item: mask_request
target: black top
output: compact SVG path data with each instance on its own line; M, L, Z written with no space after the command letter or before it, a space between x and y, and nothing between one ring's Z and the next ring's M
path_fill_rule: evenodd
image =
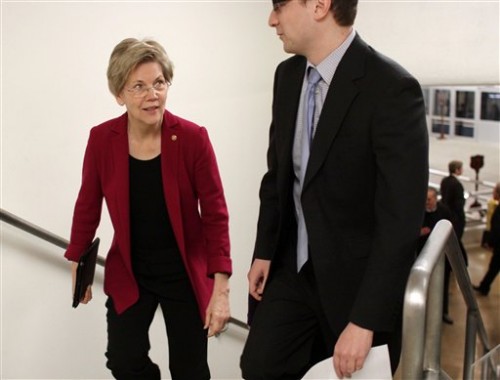
M137 251L142 251L159 250L173 248L178 248L170 221L164 195L161 171L161 156L160 155L150 160L140 160L130 156L130 209L131 231L131 240L132 252Z

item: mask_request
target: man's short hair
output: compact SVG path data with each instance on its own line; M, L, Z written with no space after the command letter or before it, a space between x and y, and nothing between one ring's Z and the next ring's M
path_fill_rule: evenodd
M438 195L438 191L435 187L431 186L429 186L428 189L428 191L431 191L437 199Z
M450 175L451 174L453 174L458 170L462 168L463 164L462 162L457 160L452 160L454 161L449 162L448 167Z
M335 21L341 26L352 26L354 23L356 17L358 0L332 0L331 8Z

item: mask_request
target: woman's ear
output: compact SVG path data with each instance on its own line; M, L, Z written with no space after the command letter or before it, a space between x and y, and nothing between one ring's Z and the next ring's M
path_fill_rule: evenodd
M125 104L125 102L121 96L122 95L119 95L115 96L115 98L117 102L120 106L124 106Z

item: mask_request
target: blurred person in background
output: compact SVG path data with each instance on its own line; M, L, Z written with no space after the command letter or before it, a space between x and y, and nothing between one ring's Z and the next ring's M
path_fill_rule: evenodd
M464 206L465 208L465 195L464 188L458 177L463 174L463 165L462 161L457 160L453 160L448 163L449 175L442 180L440 185L441 201L448 208L451 213L451 220L459 245L463 257L466 265L468 265L468 260L466 251L462 241L465 228L466 220ZM446 305L448 304L449 294L449 284L451 272L451 266L448 260L445 261L445 295ZM443 315L443 322L450 324L454 322L447 313Z
M488 270L479 285L473 287L476 291L485 296L489 294L492 285L500 270L500 208L498 205L494 210L491 217L490 231L488 237L488 245L493 251ZM500 182L496 184L493 193L493 198L497 200L500 199Z
M483 233L481 245L485 248L492 248L489 244L489 236L491 228L491 222L493 214L500 201L500 190L498 190L498 183L493 190L492 194L492 198L489 199L487 203L486 220L486 224L484 233Z
M441 201L438 201L438 194L436 189L432 187L429 187L427 193L427 197L425 205L426 210L425 212L424 221L421 229L418 247L418 251L420 252L427 241L436 224L441 220L447 220L451 222L452 218L451 212L449 210ZM443 310L442 321L448 324L453 324L453 321L449 315L449 289L451 266L446 256L445 258L444 284L443 291Z
M449 171L449 175L442 180L440 186L441 201L450 210L452 217L451 221L453 225L455 234L456 234L465 263L468 264L467 254L462 242L462 238L464 233L466 221L465 212L465 193L464 188L458 177L463 174L463 163L457 160L449 161L448 167Z

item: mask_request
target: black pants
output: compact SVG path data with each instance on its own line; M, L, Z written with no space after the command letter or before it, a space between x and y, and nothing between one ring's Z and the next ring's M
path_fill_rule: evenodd
M314 275L310 261L304 265L299 275L286 269L279 269L267 283L263 299L256 308L249 334L241 358L240 364L243 378L247 380L296 380L302 378L311 367L318 362L332 356L337 339L324 314L315 283ZM398 365L401 348L401 325L395 333L379 333L374 336L373 345L388 344L392 373L396 371Z
M497 244L494 249L489 265L488 271L486 273L479 286L482 291L487 294L490 291L491 285L500 271L500 248Z
M147 288L143 285L151 285L146 281L142 281L140 288L140 297L138 302L121 314L116 314L111 298L106 302L108 331L107 366L117 380L161 380L159 367L150 360L148 353L150 348L149 329L159 303L162 310L167 332L169 351L169 368L173 379L199 380L210 379L210 374L207 359L207 337L199 313L194 294L188 279L184 278L160 283L155 278L155 286ZM156 291L161 289L161 295Z
M449 312L449 291L451 272L451 266L446 256L445 259L444 279L443 296L443 315L448 314Z
M266 286L264 298L258 306L255 313L249 335L243 351L240 364L243 378L248 380L261 379L300 379L312 365L332 355L336 338L334 336L323 313L315 286L310 263L306 263L301 272L297 274L284 269L275 273Z
M449 314L449 291L451 274L452 270L451 265L447 257L445 257L444 281L443 294L443 314ZM459 245L461 252L463 258L466 266L468 266L468 256L465 248L461 240L459 240Z

